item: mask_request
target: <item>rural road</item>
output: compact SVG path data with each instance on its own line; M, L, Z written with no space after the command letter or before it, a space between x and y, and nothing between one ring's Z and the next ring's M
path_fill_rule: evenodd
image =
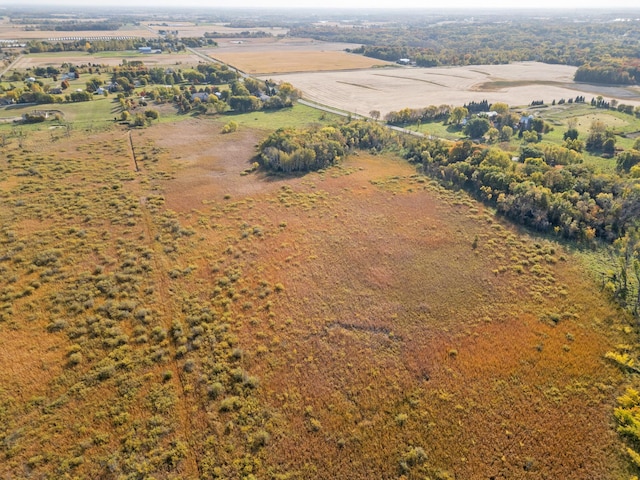
M24 55L20 54L6 67L4 69L0 70L0 78L2 78L5 73L10 69L14 66L13 65L17 63L23 56Z
M195 55L210 63L213 63L223 65L227 65L231 69L235 71L244 78L251 76L229 64L227 64L210 56L198 51L193 48L189 47L185 47L185 51L186 50Z
M360 119L368 119L368 117L364 117L356 114L334 109L330 107L319 104L301 99L297 100L297 102L303 105L323 111L329 113L345 117L350 117L357 120ZM420 137L427 137L424 134L416 131L406 129L401 127L389 125L384 124L390 129L402 133ZM429 139L433 138L432 136L428 136Z

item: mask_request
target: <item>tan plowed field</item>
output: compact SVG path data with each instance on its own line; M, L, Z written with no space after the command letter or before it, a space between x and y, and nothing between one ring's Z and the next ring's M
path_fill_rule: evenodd
M75 65L86 65L90 64L115 66L121 65L124 58L128 61L137 60L143 61L147 67L151 67L175 65L191 65L196 64L201 60L197 55L191 54L182 54L176 53L168 54L139 54L130 52L121 52L123 56L109 56L97 54L94 55L81 52L68 52L37 54L23 56L13 64L12 69L26 69L51 66L56 67L60 67L63 63L67 63Z
M300 73L270 76L273 80L290 82L302 91L306 99L344 110L365 114L371 110L379 110L382 114L408 107L415 108L440 104L460 105L473 101L505 102L512 106L527 105L536 99L550 103L554 100L574 98L583 94L588 100L599 95L609 98L615 98L624 103L636 105L640 104L640 88L607 87L575 83L573 79L576 68L571 66L553 65L534 62L524 62L510 65L475 66L440 68L406 68L372 69L344 72Z

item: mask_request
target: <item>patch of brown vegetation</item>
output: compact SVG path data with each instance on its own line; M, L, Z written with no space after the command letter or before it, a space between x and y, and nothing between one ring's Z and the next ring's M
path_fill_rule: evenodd
M49 150L46 155L24 155L13 142L7 147L13 163L1 165L12 191L3 195L1 246L14 257L2 263L1 293L13 310L0 321L0 337L9 341L5 362L22 349L44 355L50 369L29 373L23 368L4 368L1 383L37 394L26 382L42 384L45 398L23 407L4 389L0 389L1 476L133 475L142 463L156 478L197 478L288 475L294 478L567 478L621 478L625 471L619 441L609 421L623 375L602 357L615 344L623 342L623 321L558 244L519 233L462 193L444 190L393 156L353 155L341 166L295 178L243 175L262 133L247 129L221 136L219 120L196 119L132 132L140 172L132 171L126 138L120 130L82 138L77 133L63 146L73 154ZM42 177L18 177L22 162L38 169ZM34 279L55 277L21 296ZM25 205L9 203L21 194ZM52 222L32 223L28 215ZM40 231L39 239L20 230Z

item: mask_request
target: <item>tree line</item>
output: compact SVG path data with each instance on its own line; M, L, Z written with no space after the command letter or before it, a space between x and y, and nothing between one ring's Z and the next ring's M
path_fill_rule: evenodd
M575 19L547 18L542 23L539 18L503 15L496 17L489 15L471 20L456 18L446 22L426 23L422 20L396 22L351 29L323 24L300 25L291 29L290 35L311 37L320 40L356 43L362 46L348 51L371 57L394 62L401 58L409 58L418 66L426 67L503 64L522 61L539 61L544 63L570 65L580 67L576 77L576 81L623 84L636 84L640 78L637 74L637 53L640 47L640 20L634 18L624 22L605 21L601 18L581 17L578 23Z
M25 47L25 52L30 53L60 52L75 51L85 51L89 53L108 51L121 51L136 50L141 47L152 47L150 48L166 51L184 51L186 47L193 47L213 46L217 45L213 39L202 37L184 37L180 38L166 37L149 39L141 38L124 38L93 40L89 41L81 38L71 41L57 41L33 40L28 42Z
M605 61L593 62L580 66L576 72L574 78L576 81L583 82L605 84L630 85L638 85L640 82L640 64L638 64L637 59L622 58L620 59L609 59Z

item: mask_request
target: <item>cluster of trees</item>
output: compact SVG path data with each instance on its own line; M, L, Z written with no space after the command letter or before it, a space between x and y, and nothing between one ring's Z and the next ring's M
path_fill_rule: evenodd
M179 69L155 67L149 68L140 61L123 61L120 66L106 68L102 71L112 75L112 84L117 84L114 91L130 92L137 85L143 86L150 85L173 85L186 82L197 85L201 84L220 85L236 81L238 77L237 72L226 65L218 64L200 64L194 69Z
M518 136L528 142L537 142L541 140L542 134L550 132L552 127L540 118L531 118L524 121L516 114L510 111L508 104L499 102L489 105L488 101L484 100L479 102L471 102L461 107L453 107L449 105L431 106L419 109L406 108L399 111L392 111L385 115L385 121L391 125L400 126L422 122L443 121L450 124L455 128L462 128L465 134L474 139L485 139L491 143L498 141L509 141L514 133L518 131Z
M640 82L640 66L637 61L625 58L621 59L610 59L604 61L590 63L580 66L577 70L574 77L576 81L582 82L606 84L633 85L638 85Z
M384 120L389 124L399 126L415 123L419 121L422 122L439 121L448 118L451 112L451 105L444 105L437 106L430 106L417 109L409 108L405 108L399 111L391 111L385 115Z
M375 151L380 151L391 143L397 143L397 137L387 129L376 123L361 121L354 121L349 123L308 130L280 129L270 135L258 147L260 164L268 170L288 173L293 172L301 172L318 170L329 166L339 161L345 154L354 149L365 149Z
M507 152L466 141L451 143L440 140L425 140L412 140L407 147L406 159L422 164L424 171L451 186L465 189L484 201L496 207L498 211L517 222L546 233L554 233L570 239L589 240L597 237L610 242L622 235L635 221L640 210L640 192L633 182L619 175L598 173L581 163L581 156L576 152L561 146L547 145L539 148L528 146L524 147L516 163ZM553 167L558 164L565 165L560 169Z
M197 72L203 76L195 79L193 83L207 83L215 85L222 84L226 84L236 80L238 76L237 72L224 64L208 63L207 64L201 63L196 68Z
M299 171L312 171L328 167L338 161L345 154L345 142L338 129L334 127L326 127L316 130L306 130L280 129L268 136L258 147L260 163L267 169L273 171L281 171L287 173Z
M615 148L616 138L614 132L604 124L604 122L595 120L597 121L592 122L589 133L585 143L586 150L593 153L600 153L607 156L612 156L615 152Z
M144 91L146 97L159 103L173 102L181 113L195 111L199 113L206 113L211 111L217 113L223 113L231 110L238 113L244 113L262 110L272 110L291 107L297 99L301 97L301 92L285 81L279 84L268 80L263 81L252 78L238 78L231 82L228 89L220 90L215 86L206 86L198 88L194 85L188 87L184 85L178 86L162 86Z
M48 93L47 87L43 86L42 82L37 81L35 82L28 83L21 87L17 87L11 84L6 90L0 87L0 99L2 99L6 102L17 103L25 103L42 104L62 102L62 98Z

